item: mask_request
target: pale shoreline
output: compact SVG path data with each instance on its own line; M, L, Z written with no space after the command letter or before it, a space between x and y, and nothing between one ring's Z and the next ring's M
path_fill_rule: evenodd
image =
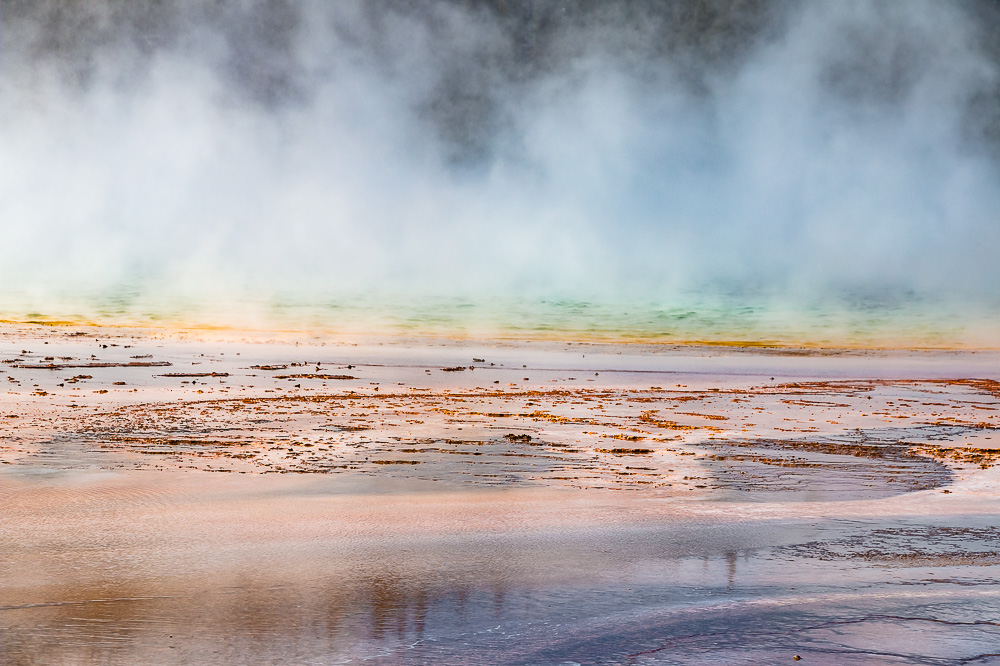
M1000 534L992 526L1000 507L997 468L1000 354L989 351L839 350L835 352L503 341L377 340L325 344L141 335L131 330L73 330L0 327L0 425L9 434L0 451L1 649L21 662L209 663L220 646L232 660L276 664L287 658L417 663L466 659L517 663L624 662L643 652L652 663L694 663L700 655L790 659L790 655L910 663L938 654L914 626L897 622L889 639L883 617L908 611L952 644L950 656L976 658L981 637L959 623L942 635L940 607L964 607L967 620L1000 621ZM743 647L733 653L728 639L691 638L717 621L728 625ZM796 609L800 620L780 620L782 608ZM830 621L844 623L837 637L824 633ZM790 643L780 636L790 626L801 636ZM555 622L563 629L547 635L537 628ZM495 630L517 639L497 644Z

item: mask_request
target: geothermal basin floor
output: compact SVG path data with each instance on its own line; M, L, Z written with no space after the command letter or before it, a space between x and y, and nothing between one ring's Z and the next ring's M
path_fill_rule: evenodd
M4 663L778 663L799 657L803 663L1000 663L1000 538L996 462L1000 452L1000 355L991 351L820 350L385 338L364 341L241 339L120 329L6 326L0 333L0 648Z

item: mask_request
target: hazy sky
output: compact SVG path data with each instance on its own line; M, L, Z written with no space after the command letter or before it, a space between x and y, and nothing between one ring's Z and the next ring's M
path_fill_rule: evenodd
M695 3L606 3L508 2L505 15L483 2L247 2L220 7L205 3L3 2L0 82L0 282L39 298L138 284L150 292L237 299L275 289L328 295L370 289L427 293L567 295L577 298L669 298L679 289L738 283L793 296L856 290L910 290L995 302L1000 281L1000 178L996 26L972 2L708 2L700 24Z

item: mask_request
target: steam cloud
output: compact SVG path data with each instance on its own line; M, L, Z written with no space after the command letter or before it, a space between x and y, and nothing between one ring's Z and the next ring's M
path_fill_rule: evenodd
M914 1L770 2L414 2L62 3L4 1L0 77L0 284L40 304L131 285L147 293L233 302L275 292L329 298L358 292L667 300L686 290L740 288L795 299L851 293L899 293L956 297L984 307L996 305L1000 281L999 14L996 3Z

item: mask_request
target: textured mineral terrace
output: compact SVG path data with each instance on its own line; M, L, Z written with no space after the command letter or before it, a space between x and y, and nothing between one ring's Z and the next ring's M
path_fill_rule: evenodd
M289 344L158 340L99 330L47 331L33 339L10 332L0 344L0 421L7 432L0 450L1 464L37 467L124 469L185 469L245 473L355 473L497 486L530 485L628 490L756 493L835 492L850 490L852 496L903 492L946 485L966 471L991 468L998 454L1000 383L986 376L997 364L989 352L783 352L553 344Z

